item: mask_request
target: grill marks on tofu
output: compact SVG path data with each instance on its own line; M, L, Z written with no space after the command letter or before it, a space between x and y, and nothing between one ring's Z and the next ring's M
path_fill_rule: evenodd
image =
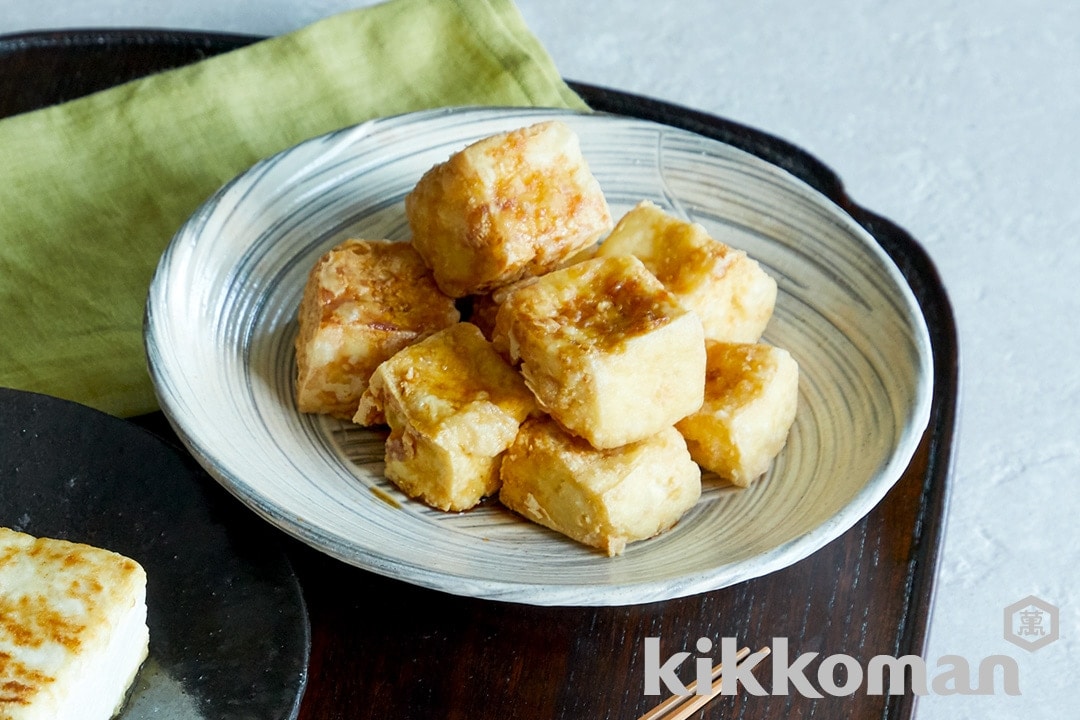
M75 717L102 719L115 714L148 651L145 598L146 574L136 561L103 549L68 541L34 537L0 527L0 718Z

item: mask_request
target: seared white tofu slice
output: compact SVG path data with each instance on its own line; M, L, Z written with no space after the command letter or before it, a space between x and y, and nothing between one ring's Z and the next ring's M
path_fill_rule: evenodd
M701 494L700 469L689 456L684 439L671 426L648 438L610 450L597 450L580 438L567 434L550 417L527 420L502 461L500 502L529 519L612 556L621 554L628 543L650 538L672 527L696 502Z
M631 254L641 259L645 265L683 305L697 313L701 319L706 338L727 342L749 343L759 340L773 313L778 285L747 253L712 238L703 226L674 217L648 201L643 201L620 219L614 229L601 245L598 254L604 256Z
M405 493L439 509L451 511L467 510L499 489L499 460L516 436L520 425L537 406L519 374L499 356L475 325L460 322L400 351L377 368L358 408L356 422L368 425L373 416L384 415L391 431L385 450L385 475Z
M468 146L426 172L404 200L413 243L433 271L440 289L454 297L485 293L526 276L543 274L598 240L613 225L607 202L581 151L577 136L564 122L550 121L491 136Z
M702 467L739 486L747 486L765 473L786 443L797 410L799 369L797 363L787 350L765 344L733 344L709 342L707 346L707 373L704 403L699 410L675 425L686 439L691 455Z
M704 399L705 350L702 326L696 314L684 308L635 257L629 255L591 259L547 274L515 290L502 302L496 317L494 342L507 350L538 399L539 406L572 433L584 438L596 448L612 448L647 438L697 410Z
M108 720L122 708L127 692L148 652L149 633L146 621L146 576L142 567L132 559L88 545L44 538L40 539L0 527L0 717L4 720Z
M295 342L297 363L296 401L301 412L326 414L350 420L356 411L359 400L375 367L400 349L458 321L459 313L451 299L439 291L430 272L414 249L408 244L377 240L349 239L324 254L310 272L298 313L299 332Z

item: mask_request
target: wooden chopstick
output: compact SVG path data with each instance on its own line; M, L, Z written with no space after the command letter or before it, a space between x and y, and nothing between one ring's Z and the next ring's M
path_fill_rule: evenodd
M640 717L638 720L685 720L721 693L722 689L722 663L718 663L712 668L711 677L712 683L709 694L696 695L697 681L691 682L686 687L690 694L686 695L674 695ZM736 662L739 663L749 655L751 650L747 647L743 647L736 654ZM763 658L769 654L771 648L764 647L759 652Z

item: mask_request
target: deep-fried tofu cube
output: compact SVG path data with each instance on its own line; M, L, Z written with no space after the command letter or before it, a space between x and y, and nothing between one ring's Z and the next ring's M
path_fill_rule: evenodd
M510 294L519 288L532 283L538 278L530 275L522 279L500 287L486 294L470 296L471 306L469 321L478 326L489 340L494 340L497 335L495 325L498 309ZM596 256L599 245L595 243L576 253L559 265L561 269ZM506 357L506 349L496 342L496 348Z
M726 342L747 343L759 340L773 313L777 292L776 281L744 252L711 237L703 226L674 217L648 201L644 201L621 218L599 249L600 256L631 254L639 258L646 266L682 304L699 315L707 338Z
M650 538L673 526L698 499L701 492L700 469L692 460L679 433L670 426L646 439L609 450L597 450L580 438L568 434L549 418L539 418L526 421L502 462L500 500L507 507L525 517L584 544L601 549L610 556L621 554L627 543Z
M732 344L709 342L707 346L708 365L704 403L701 409L679 422L676 427L685 437L692 456L697 463L736 485L745 487L764 474L785 445L797 411L799 370L797 363L786 350L765 344Z
M372 416L384 415L391 429L385 452L385 475L405 493L441 510L458 511L468 509L499 489L499 460L516 436L521 423L535 410L535 401L518 373L494 351L476 326L469 323L458 323L398 352L376 369L357 410L356 421L368 425Z
M584 438L597 448L611 448L647 438L700 408L704 396L705 354L702 326L696 314L685 309L635 257L623 256L591 259L548 274L514 291L503 303L496 318L496 342L505 342L512 362L516 362L541 406L569 431Z
M426 172L404 201L413 243L433 271L440 288L453 297L482 294L525 276L547 273L569 257L593 243L612 228L611 214L601 189L583 157L576 134L565 123L550 121L485 138L458 152Z
M295 342L297 367L296 400L300 412L328 414L345 419L352 418L371 374L378 365L402 348L460 320L454 301L438 289L429 270L414 249L407 244L378 240L351 239L340 244L322 256L310 272L298 312L299 332Z

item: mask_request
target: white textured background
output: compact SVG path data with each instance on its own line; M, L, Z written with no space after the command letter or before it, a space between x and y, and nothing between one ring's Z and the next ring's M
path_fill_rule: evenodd
M950 292L960 327L962 367L961 423L945 547L926 657L930 665L947 653L976 660L995 653L1011 654L1020 662L1022 697L928 696L918 705L918 720L1064 719L1078 717L1072 685L1080 659L1080 570L1080 491L1080 286L1080 4L1066 0L944 0L932 3L915 0L765 0L755 3L728 0L626 1L517 0L523 15L568 78L652 96L720 115L776 134L812 152L840 174L854 199L910 230L928 248ZM0 33L72 27L139 26L278 34L367 2L343 0L188 0L171 4L139 0L0 0ZM1032 593L1061 607L1061 640L1033 654L1002 641L1002 608Z

